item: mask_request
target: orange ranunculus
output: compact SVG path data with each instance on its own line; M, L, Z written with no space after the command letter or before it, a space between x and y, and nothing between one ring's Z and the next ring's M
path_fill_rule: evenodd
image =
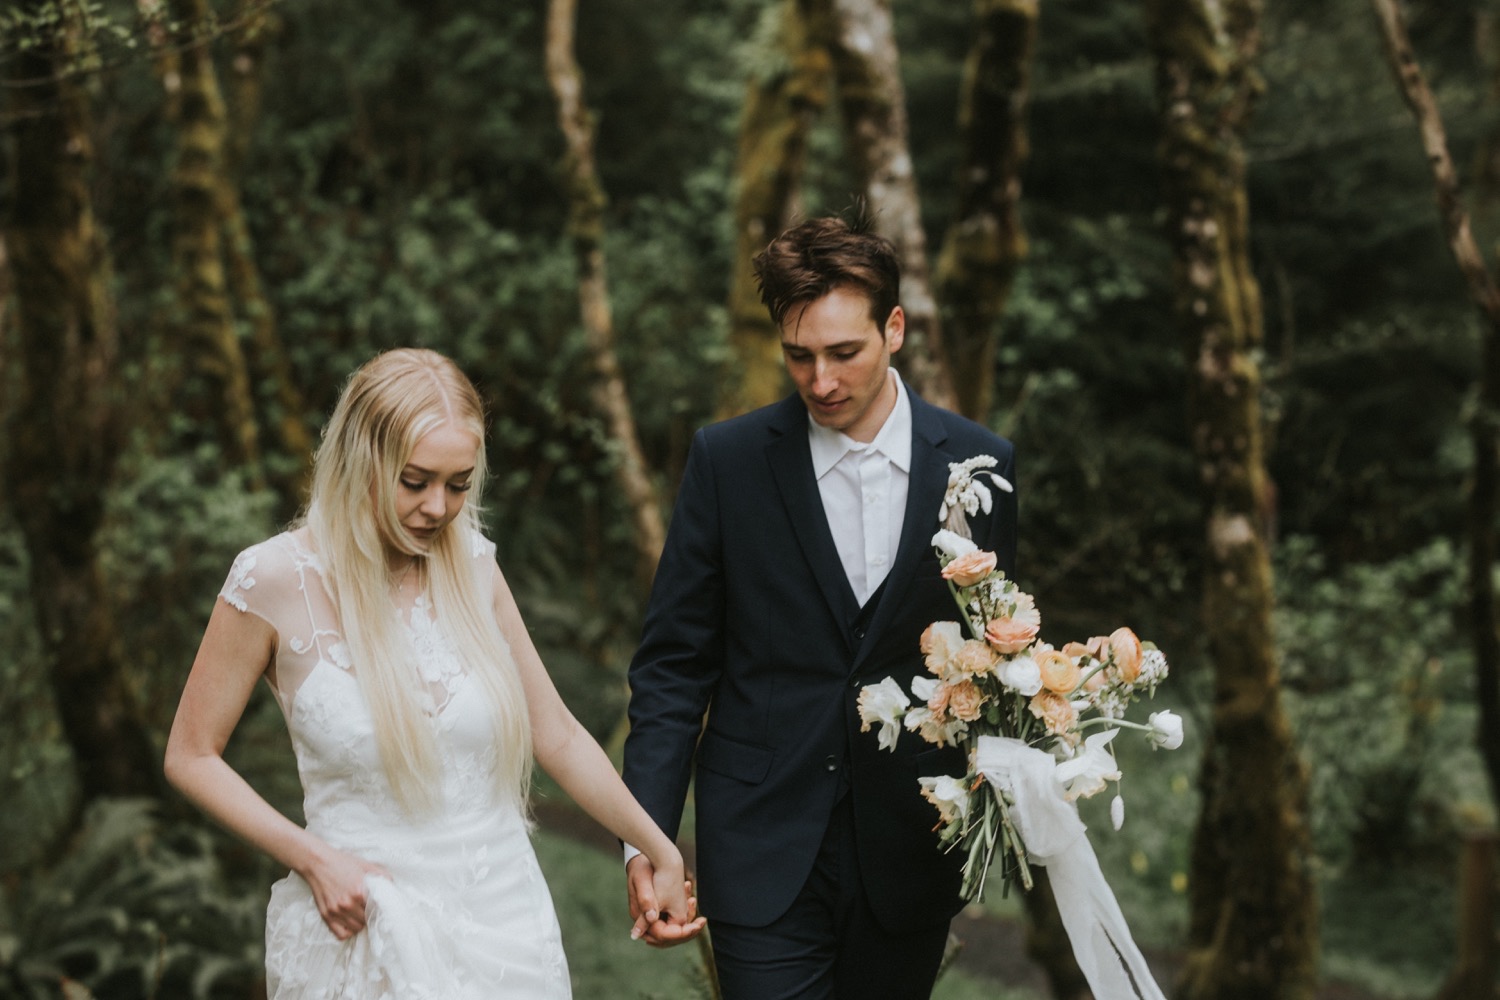
M959 587L968 587L980 582L996 568L997 558L994 553L982 550L977 550L958 556L941 569L943 578L952 582Z
M1114 669L1120 681L1126 684L1133 683L1139 675L1142 657L1142 646L1139 639L1132 630L1126 627L1122 627L1115 630L1109 637L1109 643L1114 655Z
M1051 690L1044 688L1031 699L1029 707L1032 714L1044 722L1049 733L1062 737L1071 743L1076 743L1077 734L1071 731L1077 722L1077 711L1069 699Z
M1062 652L1071 658L1078 658L1093 655L1089 646L1075 641L1066 643L1062 648Z
M946 707L952 716L966 722L972 722L978 719L982 713L985 697L983 693L972 680L965 679L949 687Z
M1056 650L1045 650L1033 656L1039 667L1044 688L1061 695L1070 694L1078 685L1082 677L1082 673L1078 665L1064 652Z
M1002 654L1012 654L1020 652L1034 641L1039 632L1039 623L1010 617L995 618L986 624L985 637L991 646Z

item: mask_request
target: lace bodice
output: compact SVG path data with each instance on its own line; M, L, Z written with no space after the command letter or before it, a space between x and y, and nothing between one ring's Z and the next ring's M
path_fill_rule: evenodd
M267 677L287 720L304 788L307 824L339 844L356 844L386 825L416 822L396 806L380 760L372 724L320 560L303 532L285 532L246 550L237 557L219 596L236 608L264 619L277 633L276 653ZM442 767L443 802L493 809L496 764L492 707L480 684L473 684L424 592L410 599L407 607L392 606L423 682L424 708L435 729ZM470 549L478 571L493 563L493 544L477 535ZM476 579L488 584L490 573L476 571Z

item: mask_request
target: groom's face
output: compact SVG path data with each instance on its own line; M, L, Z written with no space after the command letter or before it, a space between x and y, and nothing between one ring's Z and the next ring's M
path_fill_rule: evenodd
M843 433L857 441L871 442L895 404L896 390L888 375L891 355L901 347L904 336L904 313L897 305L886 319L884 335L871 315L870 300L858 290L839 288L789 314L781 329L783 354L789 374L815 423Z

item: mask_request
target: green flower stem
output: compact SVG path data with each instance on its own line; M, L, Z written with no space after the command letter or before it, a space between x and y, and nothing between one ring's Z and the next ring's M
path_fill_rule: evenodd
M1147 724L1133 722L1120 718L1113 718L1099 716L1080 721L1075 729L1080 732L1088 728L1101 726L1112 725L1118 728L1132 729L1148 733L1154 732L1155 728Z

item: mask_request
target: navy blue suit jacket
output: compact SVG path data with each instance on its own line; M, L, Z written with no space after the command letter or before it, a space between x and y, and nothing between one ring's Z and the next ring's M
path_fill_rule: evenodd
M951 463L987 453L1000 461L996 471L1015 483L1012 445L982 427L909 394L913 427L909 495L898 553L885 583L862 616L832 539L811 464L805 407L798 396L696 432L650 599L640 646L630 668L630 732L625 745L624 780L668 836L677 835L690 779L694 779L698 890L702 913L731 923L763 927L784 913L808 876L839 791L851 794L861 872L876 917L891 931L912 931L947 921L958 909L959 854L937 850L935 809L919 797L918 775L964 774L966 761L956 748L936 748L904 732L894 753L878 749L875 732L860 733L856 702L860 687L891 675L909 692L911 678L924 672L918 638L929 623L958 616L931 544ZM995 510L970 519L975 541L1013 569L1016 534L1016 494L995 491Z

